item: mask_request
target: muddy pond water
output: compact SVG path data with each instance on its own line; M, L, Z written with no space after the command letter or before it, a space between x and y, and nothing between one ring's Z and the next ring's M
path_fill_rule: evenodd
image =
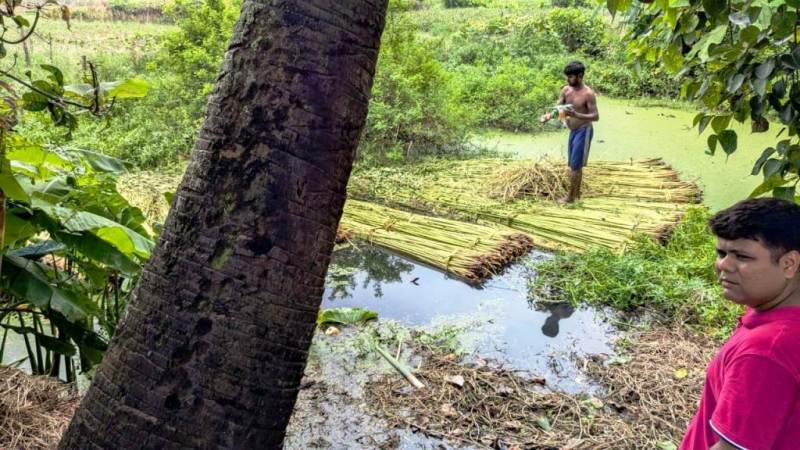
M548 379L550 386L573 392L587 389L586 383L572 361L574 356L612 352L614 329L608 312L586 307L574 307L568 304L535 305L528 300L527 283L535 274L530 264L549 255L535 252L479 287L474 286L398 255L366 245L342 249L334 254L322 308L347 307L361 307L377 312L381 320L393 320L403 325L428 329L451 325L466 328L459 335L460 343L468 354Z
M378 312L379 327L388 325L434 333L445 328L458 329L455 335L466 364L483 363L518 370L521 375L546 379L547 388L575 393L593 393L599 389L583 376L579 366L582 356L613 353L613 341L617 335L612 314L606 311L563 304L535 305L528 300L527 284L535 274L532 265L550 255L534 252L478 288L401 256L364 244L357 244L335 252L328 274L322 308L359 307ZM359 344L359 327L344 327L341 335L331 336L318 332L311 350L306 376L288 433L284 449L328 448L333 449L372 449L376 448L427 449L472 448L460 446L405 429L390 429L374 413L370 399L363 389L366 383L380 376L401 377L379 357ZM425 362L405 354L402 358L411 366Z

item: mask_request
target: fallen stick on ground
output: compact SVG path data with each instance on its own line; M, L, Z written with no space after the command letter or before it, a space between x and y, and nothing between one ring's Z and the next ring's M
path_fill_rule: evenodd
M374 343L374 348L382 357L408 380L415 388L420 389L425 388L425 385L417 378L404 366L396 359L376 343Z

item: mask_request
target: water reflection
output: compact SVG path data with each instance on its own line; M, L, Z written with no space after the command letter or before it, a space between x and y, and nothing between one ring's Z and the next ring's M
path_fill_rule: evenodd
M337 251L329 269L326 284L329 299L351 298L355 289L366 290L372 288L372 295L376 298L383 297L382 284L402 281L402 275L413 270L414 265L400 257L380 250L374 247L365 245L360 247L351 247ZM359 287L356 274L362 274Z
M575 308L571 304L565 303L560 303L558 304L553 304L545 306L544 309L550 312L550 316L546 319L544 324L541 329L544 335L552 338L557 336L559 332L559 321L570 317L575 312Z
M396 320L406 325L433 328L444 325L466 326L468 330L462 336L470 352L479 357L494 360L517 369L548 377L555 385L568 390L584 390L584 382L573 363L573 357L589 354L610 353L614 329L606 320L604 312L585 307L575 308L566 304L533 306L528 302L527 283L534 274L524 263L515 265L487 282L479 289L447 276L439 271L376 248L364 245L357 249L351 248L336 252L333 257L322 307L361 307L376 311L380 318ZM541 253L534 253L528 258L532 260L548 257ZM555 358L559 364L552 364Z

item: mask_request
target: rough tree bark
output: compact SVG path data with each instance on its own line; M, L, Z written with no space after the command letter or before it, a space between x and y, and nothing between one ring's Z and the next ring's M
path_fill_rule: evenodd
M87 394L61 442L60 449L279 448L294 405L323 291L323 282L344 200L355 149L365 121L387 0L246 0L191 157L154 255L145 268L126 315Z

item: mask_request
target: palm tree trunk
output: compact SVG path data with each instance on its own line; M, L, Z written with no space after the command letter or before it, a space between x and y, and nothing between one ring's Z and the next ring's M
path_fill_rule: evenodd
M60 449L280 448L295 401L322 296L324 276L327 269L355 151L364 124L387 0L252 0L245 3L207 109L206 118L154 255L145 267L129 307L90 388L60 444Z

